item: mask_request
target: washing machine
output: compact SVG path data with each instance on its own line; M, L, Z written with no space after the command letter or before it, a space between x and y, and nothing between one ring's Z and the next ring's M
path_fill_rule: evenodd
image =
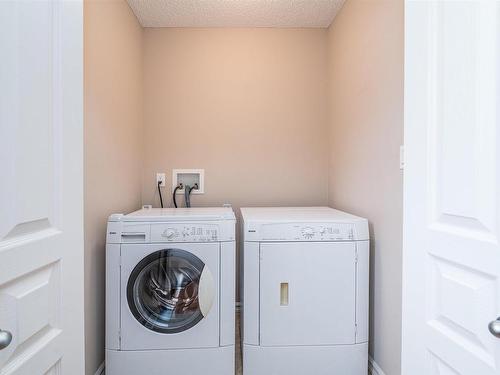
M207 374L234 375L235 309L235 216L231 208L179 208L175 209L143 209L127 215L115 214L110 216L107 228L106 263L106 375L156 375L173 374L192 375Z
M244 375L301 375L305 374L326 375L366 375L368 363L369 254L369 233L367 220L327 207L292 207L288 208L242 208L243 227L242 286L242 338Z

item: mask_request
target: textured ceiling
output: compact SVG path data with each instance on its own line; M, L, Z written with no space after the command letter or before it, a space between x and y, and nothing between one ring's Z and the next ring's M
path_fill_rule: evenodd
M147 27L284 27L312 27L321 28L328 27L343 4L345 0L127 0L142 26Z

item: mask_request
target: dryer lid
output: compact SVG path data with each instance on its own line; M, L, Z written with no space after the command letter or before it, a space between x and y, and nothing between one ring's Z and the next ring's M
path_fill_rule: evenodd
M266 207L264 208L242 208L241 211L244 224L244 241L360 241L369 239L368 220L328 207Z

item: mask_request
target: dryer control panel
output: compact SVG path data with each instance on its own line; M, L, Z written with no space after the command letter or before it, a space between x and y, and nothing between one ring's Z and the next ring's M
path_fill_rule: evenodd
M346 223L271 223L263 224L253 227L248 227L245 234L246 238L258 237L259 241L352 241L357 239L355 225Z

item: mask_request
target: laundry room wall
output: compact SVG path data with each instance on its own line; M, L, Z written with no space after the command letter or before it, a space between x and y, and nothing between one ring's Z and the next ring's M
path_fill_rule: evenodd
M119 0L108 1L86 0L84 4L84 88L85 190L85 351L86 375L93 375L104 360L105 254L106 221L109 215L114 212L129 212L141 206L141 179L143 128L142 61L142 29L125 1Z
M155 181L156 172L167 172L168 186L165 190L166 202L171 205L171 173L173 168L205 168L205 194L192 196L192 204L196 206L219 206L224 203L231 203L236 209L241 206L282 205L323 205L327 203L328 178L327 165L326 53L327 29L189 29L145 28L144 36L145 161L142 179L143 202L158 206L159 202Z
M205 195L192 195L192 206L218 206L229 202L236 211L242 206L326 205L328 190L327 156L328 152L326 95L327 91L326 60L327 54L327 29L248 29L144 28L144 40L145 159L142 179L142 200L144 204L160 205L155 182L156 172L166 172L168 181L163 197L167 205L171 206L171 173L174 168L205 168Z
M329 56L328 68L330 77L329 100L330 155L329 160L330 179L329 186L329 201L331 206L368 218L371 224L371 285L370 354L386 375L400 375L401 325L402 218L402 193L403 175L399 167L399 148L403 141L404 0L348 0L330 27L328 36Z

